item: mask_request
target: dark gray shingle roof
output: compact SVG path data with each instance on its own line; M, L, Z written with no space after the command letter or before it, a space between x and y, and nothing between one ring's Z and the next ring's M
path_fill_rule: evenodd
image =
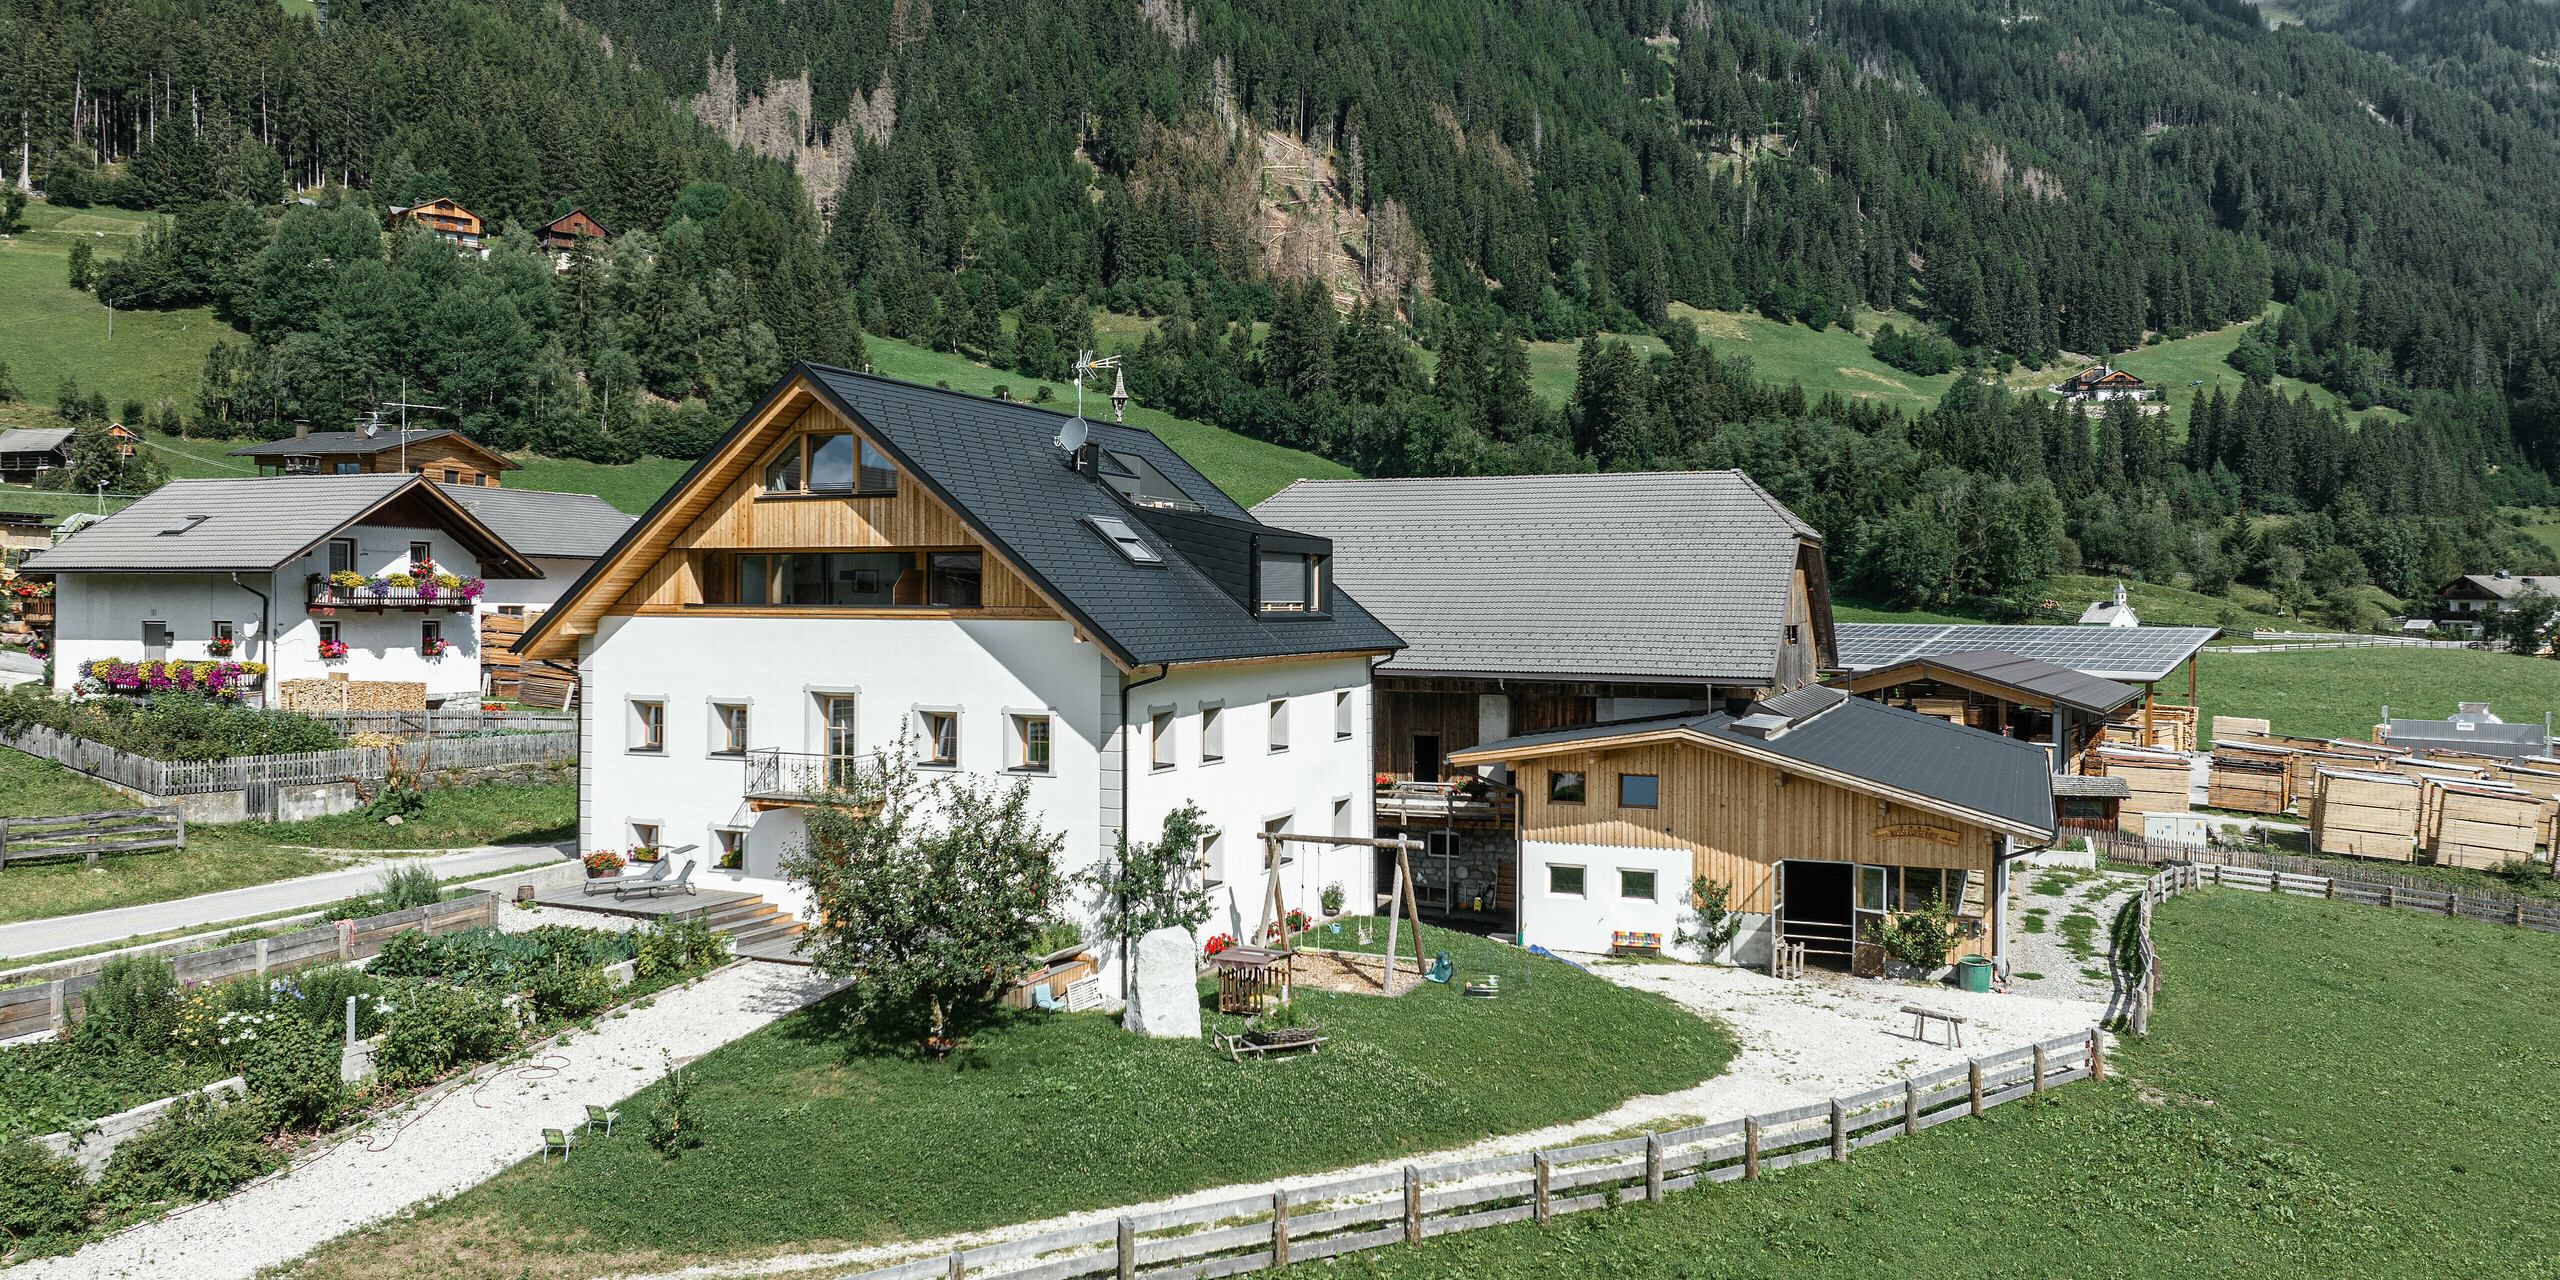
M1778 736L1762 739L1734 731L1735 718L1719 712L1618 721L1520 735L1451 754L1473 757L1595 739L1681 731L1780 756L2008 821L2018 827L2049 834L2054 828L2050 755L2042 746L1963 727L1865 699L1848 699L1799 721Z
M198 479L176 479L28 559L23 567L40 572L265 572L280 567L413 486L428 495L439 491L414 474L385 473L368 475ZM538 577L527 564L522 573L508 573L493 563L483 568L494 576ZM521 553L497 538L491 551L502 558L520 557ZM206 518L178 534L162 532L199 515ZM460 534L472 521L448 514L446 520Z
M835 406L866 428L912 476L922 481L1132 665L1397 649L1404 643L1345 590L1336 589L1332 615L1260 620L1140 519L1107 485L1072 470L1054 440L1070 415L849 371L803 364L793 374L805 373ZM1148 431L1107 422L1091 422L1091 438L1106 449L1145 458L1210 515L1252 523L1254 518ZM1163 568L1134 565L1084 521L1092 515L1126 519L1165 560Z
M606 552L636 519L595 495L492 487L437 484L438 489L470 511L514 548L530 556L558 558L595 558Z
M1929 655L1897 666L1926 666L1958 673L2102 716L2141 698L2140 688L2011 653L1995 650L1976 650Z
M1257 506L1254 514L1274 524L1334 539L1338 577L1411 645L1383 668L1390 671L1762 681L1773 678L1800 539L1820 535L1739 471L1298 482Z

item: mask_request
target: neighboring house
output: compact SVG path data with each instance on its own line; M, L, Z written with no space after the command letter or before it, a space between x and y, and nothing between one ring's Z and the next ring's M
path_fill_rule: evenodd
M1423 909L1466 927L1508 928L1518 895L1517 844L1508 794L1449 764L1455 753L1512 735L1637 716L1744 708L1753 701L1804 685L1832 661L1832 626L1822 538L1740 471L1297 482L1255 508L1257 517L1334 540L1338 579L1410 646L1376 669L1375 770L1397 784L1378 798L1381 825L1427 841L1431 853L1414 864Z
M2103 362L2087 368L2049 389L2071 402L2114 400L2118 399L2141 400L2151 397L2157 392L2136 376Z
M2446 586L2440 594L2443 602L2433 617L2438 625L2450 630L2459 629L2477 637L2488 615L2511 608L2517 597L2531 591L2560 599L2560 576L2513 575L2501 569L2493 573L2463 575ZM0 448L5 448L6 436L0 436Z
M564 271L567 252L575 248L581 239L608 239L609 234L603 225L582 209L572 209L570 212L544 225L536 235L545 248L562 254Z
M1941 653L1856 673L1848 682L1850 692L1955 723L2041 745L2050 752L2052 773L2077 773L2086 750L2103 739L2108 718L2143 699L2142 688L1994 649Z
M261 475L350 475L407 472L449 485L498 487L503 471L520 469L520 465L450 429L398 429L311 433L305 424L293 439L274 441L230 451L230 455L254 459Z
M515 652L580 668L581 849L692 845L710 875L804 910L804 891L780 879L779 860L804 839L806 806L824 801L828 783L907 751L918 768L1027 784L1039 823L1065 837L1059 870L1085 871L1120 839L1155 840L1168 813L1196 802L1219 833L1199 851L1216 909L1204 932L1249 933L1265 886L1264 830L1369 836L1369 667L1401 642L1332 581L1329 542L1258 523L1149 432L890 379L800 364L530 627ZM1341 883L1351 910L1371 909L1369 850L1291 844L1281 867L1288 904L1313 910L1324 887Z
M542 572L539 578L490 582L478 602L479 612L518 614L540 610L553 602L629 529L635 518L594 495L442 484L443 491L530 560Z
M255 479L176 479L23 563L26 570L56 575L55 687L67 691L95 658L207 660L210 639L232 639L231 660L268 663L270 682L342 674L352 679L423 682L431 699L476 696L479 680L473 605L448 596L424 599L412 588L339 590L326 584L327 574L348 570L372 579L408 570L421 555L456 575L498 581L539 577L539 568L439 487L409 474ZM320 646L331 641L348 646L343 658L324 659ZM425 652L436 639L453 646L440 657Z
M392 206L386 211L387 224L395 227L404 222L414 224L438 238L466 251L482 252L484 232L482 220L450 198L437 198L412 206Z
M34 484L45 472L68 465L71 442L75 434L74 428L19 428L0 431L0 482L16 484Z
M53 541L53 527L59 517L41 513L23 512L0 512L0 548L20 550L38 550L51 546Z
M1527 943L1580 951L1608 951L1621 933L1658 935L1666 951L1698 923L1690 887L1701 877L1728 889L1727 909L1743 914L1742 929L1726 958L1741 964L1766 964L1774 943L1802 943L1808 964L1881 974L1883 957L1867 928L1892 913L1945 903L1976 933L1958 951L2007 955L2007 858L2051 843L2055 814L2045 754L2033 746L1812 685L1757 705L1744 717L1719 711L1590 725L1514 737L1454 754L1456 764L1508 764L1520 778L1525 879L1520 930Z
M2128 593L2119 580L2115 584L2111 600L2092 603L2085 608L2076 625L2083 626L2136 627L2142 624L2129 602Z

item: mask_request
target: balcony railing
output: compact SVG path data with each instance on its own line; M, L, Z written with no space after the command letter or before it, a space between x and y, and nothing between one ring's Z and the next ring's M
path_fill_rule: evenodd
M360 612L382 612L391 611L471 613L476 607L474 599L461 596L451 589L440 588L431 596L422 596L417 587L399 587L376 581L359 588L338 587L324 579L307 585L307 611L318 612L344 609Z
M1375 795L1376 820L1382 825L1500 824L1509 822L1516 811L1516 791L1495 787L1482 796L1471 796L1460 790L1460 784L1401 781Z
M764 749L745 752L744 798L758 808L803 805L861 805L878 800L887 771L886 757L879 753L843 756Z

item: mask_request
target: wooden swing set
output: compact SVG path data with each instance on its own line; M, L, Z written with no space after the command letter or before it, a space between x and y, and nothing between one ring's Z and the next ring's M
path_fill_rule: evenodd
M1388 920L1383 982L1386 996L1398 996L1396 951L1400 922L1410 919L1418 984L1430 967L1422 952L1420 917L1408 855L1424 846L1413 839L1265 832L1266 887L1261 899L1251 947L1236 947L1213 958L1220 970L1220 1009L1227 1012L1258 1012L1261 1000L1276 993L1284 1002L1290 996L1293 977L1294 938L1286 926L1287 915L1281 874L1283 842L1395 849L1398 867L1392 890L1380 898ZM1260 946L1277 924L1280 936L1277 948Z

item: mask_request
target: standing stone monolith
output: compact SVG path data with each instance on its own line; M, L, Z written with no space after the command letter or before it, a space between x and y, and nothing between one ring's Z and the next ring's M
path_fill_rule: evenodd
M1131 992L1124 1015L1124 1028L1137 1033L1160 1038L1199 1038L1201 1031L1196 958L1190 931L1173 925L1144 934L1135 948Z

